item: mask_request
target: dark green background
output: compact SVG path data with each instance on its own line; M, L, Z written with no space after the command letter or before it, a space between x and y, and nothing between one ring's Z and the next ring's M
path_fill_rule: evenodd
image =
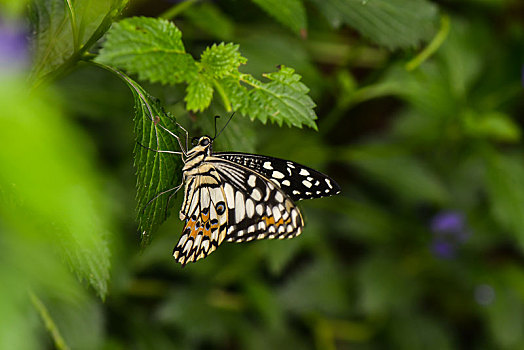
M343 187L340 196L298 203L307 222L303 234L295 240L224 244L208 258L182 268L170 256L183 228L177 216L181 198L177 197L169 218L154 235L151 244L141 253L135 217L133 98L129 90L115 75L83 63L53 80L50 86L34 90L32 103L11 90L26 79L21 76L2 77L2 103L6 105L0 126L5 143L0 152L2 210L0 214L0 246L5 246L0 262L4 315L2 348L54 348L53 337L43 326L46 319L63 340L62 348L91 349L524 349L524 164L522 139L524 40L524 5L519 0L435 1L437 12L421 44L388 50L346 25L334 29L311 1L306 1L307 38L293 32L250 1L194 2L173 19L183 34L185 49L197 58L207 45L225 40L237 43L249 63L240 69L257 77L281 64L295 68L317 105L319 131L264 125L237 114L215 144L215 149L258 153L292 160L327 173ZM191 115L183 108L184 85L168 87L143 83L145 89L160 99L193 136L213 133L213 115L227 115L216 96L210 110ZM100 301L89 276L76 268L75 261L102 261L111 255L106 300ZM64 256L74 268L63 268L59 242L82 246L91 235L104 237L108 250L86 247L85 255ZM123 16L158 16L173 5L172 1L131 1ZM424 49L439 32L445 39L434 53L412 71L405 66ZM54 234L66 212L86 232L70 241L66 233ZM463 222L443 231L431 227L435 220L442 222L442 215ZM84 220L86 206L92 206L96 223ZM14 209L17 205L31 207L42 216ZM215 10L207 21L201 13ZM87 281L80 285L75 274Z

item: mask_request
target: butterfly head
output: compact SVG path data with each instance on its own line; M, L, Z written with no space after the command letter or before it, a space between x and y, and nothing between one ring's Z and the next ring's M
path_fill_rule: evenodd
M212 145L213 139L207 136L203 136L199 138L193 138L193 148L189 150L187 154L189 158L208 156L211 155L212 151Z

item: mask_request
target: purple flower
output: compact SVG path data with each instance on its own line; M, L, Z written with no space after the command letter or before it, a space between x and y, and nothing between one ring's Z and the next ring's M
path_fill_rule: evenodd
M456 255L456 247L450 242L449 242L442 240L434 240L431 246L431 250L434 255L439 258L444 259L451 259L455 257Z
M431 245L431 251L436 257L444 259L450 259L455 257L458 246L464 243L470 236L464 216L462 213L455 211L444 211L435 215L431 221L430 226L433 233L433 239Z
M3 73L8 73L26 68L29 62L28 53L28 41L26 28L18 22L12 21L7 21L1 18L0 19L0 71Z
M464 217L461 213L454 211L444 211L434 216L431 222L431 230L435 233L449 233L462 231L464 227Z

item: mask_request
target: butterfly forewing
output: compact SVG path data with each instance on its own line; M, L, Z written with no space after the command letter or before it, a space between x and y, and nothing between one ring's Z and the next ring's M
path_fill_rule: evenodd
M248 168L221 158L209 157L207 161L216 169L222 181L229 211L229 219L226 240L234 242L242 242L257 239L275 239L293 238L301 233L304 224L300 211L286 193L270 180Z
M329 177L313 169L291 161L265 156L251 154L231 152L225 153L216 153L212 156L230 161L248 168L270 180L277 184L293 201L331 196L339 193L340 189L339 185Z

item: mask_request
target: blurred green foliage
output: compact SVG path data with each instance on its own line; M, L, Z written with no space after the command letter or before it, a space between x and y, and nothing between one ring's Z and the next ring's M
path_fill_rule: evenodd
M523 129L524 4L518 0L480 0L438 1L417 0L145 1L34 0L1 2L0 49L0 165L0 281L0 349L282 349L524 349L524 186ZM191 136L214 133L214 115L229 116L232 110L238 113L215 143L215 149L260 153L293 160L328 173L343 187L341 196L299 203L306 219L305 232L296 240L225 244L207 258L183 269L170 256L182 228L177 214L181 199L177 197L169 208L172 215L163 223L167 200L162 197L136 218L135 207L143 208L151 196L179 182L179 159L174 155L152 153L138 144L177 150L177 144L164 133L155 143L156 115L172 130L167 114L188 129ZM134 21L143 21L122 34L138 45L110 52L117 32ZM287 112L275 120L274 111L289 105L290 95L303 111L302 118ZM252 89L282 91L280 98L261 100ZM147 227L152 242L140 252L141 232ZM158 57L138 56L140 49L163 48ZM282 127L268 122L318 126L318 130ZM173 46L191 68L181 72ZM226 78L245 89L247 93L224 83ZM154 29L144 34L144 22Z

